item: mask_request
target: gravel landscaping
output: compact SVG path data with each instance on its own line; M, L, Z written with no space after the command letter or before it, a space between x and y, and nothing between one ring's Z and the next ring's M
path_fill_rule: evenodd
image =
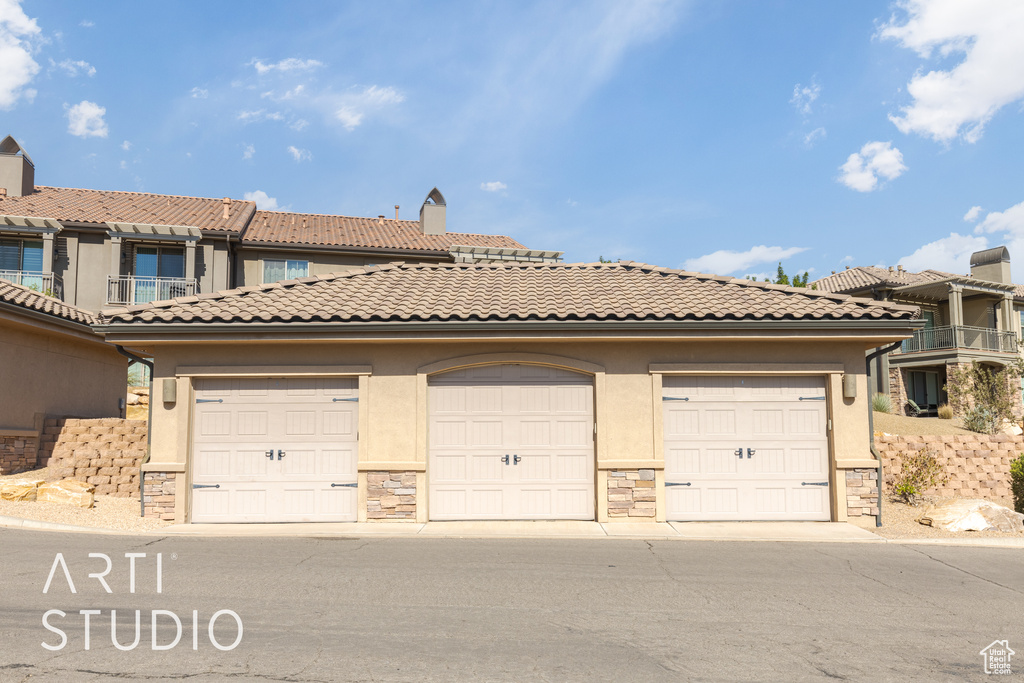
M920 538L1007 538L1024 539L1024 531L1016 533L1006 533L993 530L981 531L966 531L952 532L922 524L916 521L936 498L923 498L917 506L913 506L887 499L883 501L882 512L883 527L877 528L873 526L867 527L870 531L887 538L897 539ZM1013 509L1013 501L1006 499L992 498L987 500Z
M911 417L875 411L873 415L873 423L874 431L897 435L913 436L924 435L977 434L962 428L962 421L957 417L948 420L935 417Z
M103 495L96 495L94 508L86 509L67 504L35 501L29 502L0 500L0 516L7 516L46 522L131 532L155 530L171 524L162 520L141 518L138 498L120 498ZM45 479L49 481L56 481L56 477L51 475L48 468L11 475L0 476L0 481L27 478Z

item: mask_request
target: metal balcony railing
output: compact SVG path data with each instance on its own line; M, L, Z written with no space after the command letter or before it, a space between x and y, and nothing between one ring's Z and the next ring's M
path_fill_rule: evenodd
M195 279L123 275L125 276L108 276L107 305L130 305L194 295L197 288Z
M961 326L944 326L928 328L915 332L912 338L903 341L899 353L906 353L950 349L969 349L1013 353L1017 352L1018 347L1016 333L996 329Z
M0 279L22 285L47 296L63 300L63 283L61 277L52 273L32 271L8 270L0 270Z

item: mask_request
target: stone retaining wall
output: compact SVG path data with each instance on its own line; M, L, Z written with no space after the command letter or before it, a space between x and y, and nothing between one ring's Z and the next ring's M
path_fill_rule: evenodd
M144 420L127 420L116 418L86 419L61 418L45 420L40 449L39 465L48 464L52 472L61 479L70 478L96 485L96 494L123 497L137 497L139 486L139 468L146 453L147 425Z
M12 474L34 469L36 468L38 443L36 437L20 435L16 436L0 434L0 475Z
M175 517L176 473L172 472L145 472L144 477L144 517L155 518L169 521L173 521Z
M368 520L392 519L397 520L416 520L416 471L368 471L367 476L367 492L366 503Z
M871 468L858 468L846 470L847 513L849 517L874 516L878 514L878 470Z
M891 489L893 476L902 472L901 453L909 455L923 449L932 450L942 463L950 480L944 486L925 491L925 495L940 497L962 497L1011 498L1009 463L1024 452L1024 436L970 434L952 435L898 436L881 434L875 436L876 446L882 456L886 487Z
M608 504L608 517L655 517L656 513L655 475L653 469L641 469L637 470L609 470L607 474Z

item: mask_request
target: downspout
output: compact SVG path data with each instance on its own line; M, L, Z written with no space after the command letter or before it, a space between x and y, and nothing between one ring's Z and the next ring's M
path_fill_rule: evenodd
M145 365L149 370L149 395L147 429L147 447L146 454L140 464L139 473L140 486L139 490L140 496L140 517L144 517L144 474L142 470L142 465L146 464L150 458L152 434L152 415L154 398L153 393L153 375L154 365L153 361L146 360L127 351L120 345L115 345L116 350L122 355L128 358L132 361Z
M883 487L883 464L881 456L874 443L873 417L872 396L872 383L868 381L868 391L869 435L870 451L878 462L877 470L878 474L878 513L876 517L876 528L882 526L882 509ZM902 345L902 340L887 347L881 348L866 356L866 367L869 378L871 371L871 364L874 359L889 353Z

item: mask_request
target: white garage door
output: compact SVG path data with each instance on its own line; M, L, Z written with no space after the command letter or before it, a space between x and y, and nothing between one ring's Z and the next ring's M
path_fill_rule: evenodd
M830 520L827 421L824 378L807 376L683 377L663 377L663 416L665 435L666 512L669 520Z
M357 380L349 378L249 378L241 379L196 379L192 458L192 522L276 522L355 521L357 494Z
M431 378L429 385L429 469L430 518L436 520L499 519L594 519L594 455L592 379L587 375L546 367L526 365L494 365L449 372Z

